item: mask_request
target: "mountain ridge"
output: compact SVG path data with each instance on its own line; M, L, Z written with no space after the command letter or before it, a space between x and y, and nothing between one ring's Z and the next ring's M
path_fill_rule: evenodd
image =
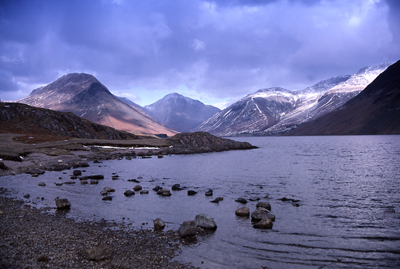
M216 113L221 110L211 105L206 105L199 101L182 95L177 93L172 93L165 96L152 104L148 105L143 108L146 113L158 121L175 130L182 132L187 132L196 127Z
M18 102L38 107L50 109L65 112L71 112L78 116L99 124L109 126L116 129L138 134L157 134L164 133L171 136L177 132L160 124L137 108L123 102L113 94L93 76L85 73L70 73L43 87L33 90L30 95L17 101Z

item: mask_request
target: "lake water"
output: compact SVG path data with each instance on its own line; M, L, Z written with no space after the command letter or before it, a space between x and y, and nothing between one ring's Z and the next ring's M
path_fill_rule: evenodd
M270 137L236 138L234 140L247 141L261 148L252 150L188 155L167 156L162 158L105 161L86 168L84 175L102 174L106 177L96 185L83 185L79 184L56 186L53 182L68 181L73 170L67 170L67 175L60 172L47 172L38 178L22 175L0 178L0 186L14 189L16 197L21 197L28 192L32 196L26 200L39 207L54 206L54 197L66 198L73 203L68 215L75 218L112 220L136 227L152 228L152 221L158 217L165 221L168 229L177 229L184 220L193 220L198 213L206 213L213 216L218 227L214 234L198 238L195 243L182 247L182 253L175 259L205 268L295 268L400 268L400 136L327 136L323 137ZM235 210L243 206L234 200L240 197L245 198L258 197L270 203L276 219L271 230L254 230L250 219L235 217ZM157 196L151 189L158 185L169 188L176 183L199 192L196 196L188 196L186 191L173 191L170 197ZM140 185L151 193L126 197L122 193L138 184L126 180L140 178ZM100 192L105 187L115 188L112 201L103 201ZM279 200L284 197L299 200L298 205ZM209 202L219 196L225 199L218 204ZM209 189L213 189L214 195L208 198L203 194ZM253 212L257 201L246 203ZM119 175L119 180L112 180L112 172ZM39 187L38 182L46 182L46 187Z

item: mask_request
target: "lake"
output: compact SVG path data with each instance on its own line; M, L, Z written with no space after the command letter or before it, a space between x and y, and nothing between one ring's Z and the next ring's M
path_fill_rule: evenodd
M55 206L54 197L66 198L73 204L68 216L78 219L98 220L103 218L135 227L152 228L154 218L161 218L167 225L166 229L178 229L184 220L193 220L198 213L206 213L213 217L218 227L214 233L197 239L194 243L182 247L182 252L176 259L203 268L281 268L400 268L400 136L326 136L322 137L242 137L233 139L249 142L260 149L201 154L167 156L160 158L104 161L98 164L91 163L83 175L102 174L106 177L96 185L83 185L79 184L56 186L55 182L71 181L72 170L61 172L47 172L37 178L26 175L0 177L0 186L14 190L14 195L20 199L28 192L31 198L23 199L37 207ZM256 197L271 204L276 220L271 230L254 229L250 219L235 216L235 209L245 206L234 201L239 197L247 199ZM151 189L158 185L170 189L173 184L180 184L188 189L182 191L173 191L170 197L160 197ZM136 184L127 179L138 179L143 189L151 190L149 194L138 194L128 198L123 195L125 190L132 189ZM115 188L112 201L103 201L100 192L105 187ZM258 201L248 201L247 206L254 212ZM225 199L218 204L209 202L219 196ZM209 188L215 193L210 198L204 195ZM197 191L195 196L186 195L189 189ZM300 200L296 203L280 200L284 198ZM39 187L38 182L46 182L46 187ZM115 173L119 180L111 180Z

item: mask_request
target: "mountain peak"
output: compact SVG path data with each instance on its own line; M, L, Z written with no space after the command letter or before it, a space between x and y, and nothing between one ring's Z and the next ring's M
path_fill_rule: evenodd
M102 84L93 76L84 73L72 73L63 76L46 86L35 90L27 97L20 100L18 102L38 107L67 112L71 112L79 116L91 121L129 132L148 134L154 134L165 133L169 135L176 133L176 132L156 122L151 118L136 108L123 102L115 96Z

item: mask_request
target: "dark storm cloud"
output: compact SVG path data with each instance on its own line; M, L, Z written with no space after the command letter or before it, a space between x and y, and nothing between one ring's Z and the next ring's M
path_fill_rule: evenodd
M180 89L221 99L238 98L260 88L276 86L298 89L335 75L351 74L361 67L399 59L399 2L394 0L336 1L298 0L241 0L191 1L181 0L171 1L161 0L136 1L118 0L76 1L55 1L37 0L33 1L1 1L0 9L0 99L10 98L10 91L18 90L13 96L19 98L26 96L34 87L48 83L69 72L86 72L94 75L111 90L128 95L141 96L150 95L154 98L156 91L171 92Z

